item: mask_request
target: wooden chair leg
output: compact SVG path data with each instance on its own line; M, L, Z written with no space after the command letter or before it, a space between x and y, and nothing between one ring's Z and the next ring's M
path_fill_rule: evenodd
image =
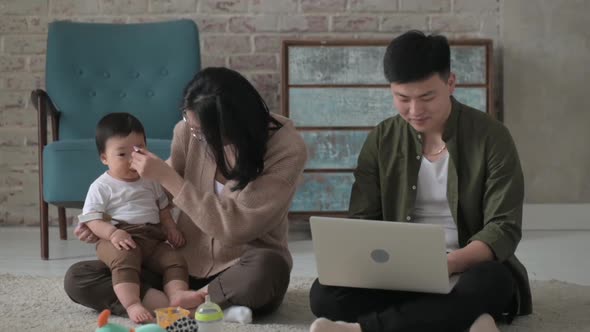
M67 240L67 234L66 213L66 208L64 207L58 207L59 228L60 234L60 239L63 240Z
M48 204L41 199L40 202L40 218L41 248L41 258L44 260L48 260L49 256L48 239Z

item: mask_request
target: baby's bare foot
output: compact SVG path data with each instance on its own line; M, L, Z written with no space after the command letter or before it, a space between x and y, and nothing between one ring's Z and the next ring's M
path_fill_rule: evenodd
M152 315L149 310L148 310L140 303L136 303L131 305L126 309L129 317L134 323L147 323L153 321L154 319Z
M361 332L360 324L356 323L348 323L339 321L335 322L324 318L317 318L312 324L310 328L310 332Z
M477 318L470 328L469 332L500 332L495 322L494 318L490 315L486 313L487 314L483 314Z
M195 291L187 290L185 291L178 291L170 296L170 306L174 307L179 306L186 309L192 309L197 307L205 301L205 295L199 291Z

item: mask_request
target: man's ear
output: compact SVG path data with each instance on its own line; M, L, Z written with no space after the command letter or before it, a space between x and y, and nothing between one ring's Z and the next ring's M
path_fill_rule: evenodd
M108 164L105 153L101 153L100 155L100 159L101 161L104 165L108 165Z
M447 84L449 87L449 94L453 94L455 90L456 86L456 75L452 72L451 72L448 79Z

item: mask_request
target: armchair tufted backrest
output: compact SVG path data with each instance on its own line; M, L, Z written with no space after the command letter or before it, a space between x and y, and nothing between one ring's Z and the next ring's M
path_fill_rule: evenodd
M72 139L93 138L96 124L103 115L114 112L129 112L138 117L150 138L171 139L174 124L181 118L180 106L184 87L200 68L199 36L196 24L190 19L156 23L124 24L80 23L58 20L49 25L46 66L46 87L49 95L61 114L59 128L60 139Z

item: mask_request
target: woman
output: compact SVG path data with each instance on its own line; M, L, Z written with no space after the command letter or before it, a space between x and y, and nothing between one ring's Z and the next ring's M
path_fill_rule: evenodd
M184 90L183 120L174 129L170 160L165 162L147 150L141 150L133 154L132 167L144 178L158 182L171 194L173 203L181 210L177 227L184 233L187 244L180 250L188 263L191 288L208 295L223 308L240 305L240 315L272 312L280 305L288 286L292 264L292 259L287 247L288 211L307 157L306 146L290 120L270 113L264 101L252 85L237 72L224 68L207 68L198 73ZM65 290L73 301L96 310L109 309L116 314L123 314L124 310L112 292L110 269L99 260L75 263L68 271L65 278ZM147 308L163 307L165 298L161 290L161 277L143 269L142 274L142 301ZM76 228L76 234L81 241L95 242L96 237L86 228ZM243 317L236 320L249 320Z

